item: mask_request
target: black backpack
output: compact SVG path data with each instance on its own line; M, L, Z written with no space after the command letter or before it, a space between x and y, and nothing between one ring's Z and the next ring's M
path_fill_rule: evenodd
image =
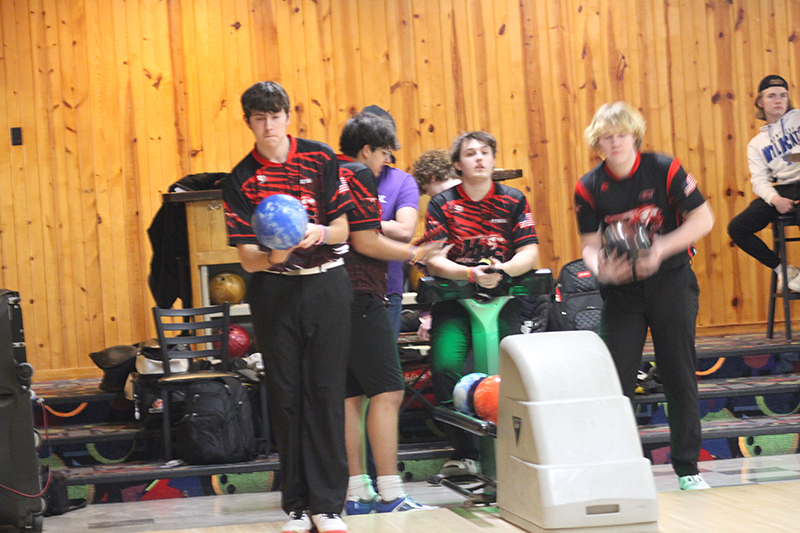
M243 384L234 377L222 377L214 380L197 381L189 385L186 391L185 413L179 424L178 435L178 449L179 457L189 464L215 464L248 461L257 455L258 448L254 429L252 407L249 396Z
M549 329L558 331L581 330L587 330L598 332L603 301L599 289L599 283L586 266L581 258L570 262L563 266L559 274L555 290L555 299L553 303Z

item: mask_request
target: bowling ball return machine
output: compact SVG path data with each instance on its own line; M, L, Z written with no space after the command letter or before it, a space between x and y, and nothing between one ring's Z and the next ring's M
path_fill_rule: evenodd
M424 304L457 300L466 308L470 315L472 326L472 344L474 371L492 375L499 374L499 337L498 318L503 308L511 298L522 295L533 296L553 293L552 272L548 269L539 269L514 278L504 274L501 283L493 289L486 289L466 280L453 280L427 276L420 279L417 301ZM495 441L497 428L494 423L476 418L442 407L429 406L435 419L463 429L480 437L481 473L474 476L462 476L446 478L438 475L429 478L429 482L445 486L467 498L473 504L494 504L496 496L496 464Z
M472 314L476 372L499 373L501 380L497 425L439 407L433 410L433 417L481 436L481 473L476 478L482 486L467 489L459 485L461 480L436 476L430 479L465 496L470 504L497 504L501 517L527 531L536 533L654 533L658 531L658 503L650 462L644 457L630 401L623 395L611 356L600 337L589 331L549 332L509 336L497 342L497 314L510 296L495 296L499 309L490 313L492 305L464 282L432 279L421 284L442 299L459 299ZM552 287L552 275L538 270L530 274L526 280L503 280L509 294L543 294Z

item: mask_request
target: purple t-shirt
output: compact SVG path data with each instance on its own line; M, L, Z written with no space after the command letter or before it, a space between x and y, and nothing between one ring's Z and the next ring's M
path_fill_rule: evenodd
M383 169L377 179L377 187L382 210L382 220L394 220L398 210L405 207L412 207L417 210L419 206L419 191L415 180L411 175L398 169L384 165ZM403 294L403 284L402 261L388 261L387 294Z

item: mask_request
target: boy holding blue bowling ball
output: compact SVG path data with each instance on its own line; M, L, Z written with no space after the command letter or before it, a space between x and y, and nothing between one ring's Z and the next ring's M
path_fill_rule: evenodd
M346 437L349 472L348 497L345 507L348 515L415 510L426 508L407 496L397 469L398 413L405 392L397 349L396 336L391 320L386 296L388 261L423 261L428 257L441 252L440 244L430 243L418 247L393 240L382 233L382 211L376 180L394 150L399 148L392 123L374 114L363 112L349 119L340 135L340 174L348 184L355 208L347 214L350 227L350 249L344 257L353 287L354 296L351 312L351 335L347 374L345 407ZM378 495L374 491L366 467L366 454L363 432L365 423L377 473Z
M583 260L601 284L603 300L600 333L614 360L624 395L633 398L648 327L652 336L657 367L664 386L669 414L671 460L682 490L710 488L700 475L697 466L701 445L701 431L696 378L695 334L699 289L690 261L694 253L694 243L713 228L713 213L698 188L695 178L684 170L677 160L662 154L640 152L645 129L644 118L627 103L603 104L585 131L586 142L605 159L579 180L575 188L575 207L581 239ZM650 247L638 250L635 260L627 253L607 250L603 242L603 231L619 222L642 226L649 234Z
M270 410L282 474L282 507L290 518L281 531L288 533L306 533L314 527L321 533L348 531L340 516L347 492L347 465L344 436L344 388L352 291L348 275L335 248L348 238L347 212L354 208L347 186L340 180L337 158L328 145L287 135L290 118L290 102L286 91L276 82L259 82L246 90L241 99L246 124L255 137L255 147L233 170L223 186L229 245L236 246L242 267L252 274L247 289L255 334L267 373ZM298 198L307 209L309 222L304 237L296 247L276 251L261 246L251 225L252 214L262 199L273 194L287 194Z

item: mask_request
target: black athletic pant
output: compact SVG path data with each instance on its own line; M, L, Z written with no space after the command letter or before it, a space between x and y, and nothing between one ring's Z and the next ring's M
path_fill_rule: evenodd
M663 384L667 402L672 466L678 476L698 474L697 463L701 447L701 430L697 390L695 337L699 290L695 274L688 264L682 267L664 272L645 280L618 286L605 286L601 289L604 300L600 329L600 334L608 347L616 366L624 394L632 399L635 393L637 373L641 364L643 347L649 327L653 340L657 370Z
M732 219L728 226L728 234L737 246L766 266L774 270L780 263L779 257L756 234L778 218L780 214L777 209L760 198L755 198L744 211ZM794 200L800 198L800 184L792 184L774 187L780 195Z
M347 354L349 342L352 289L346 269L342 266L317 274L302 276L290 276L261 272L252 275L247 290L258 346L263 355L267 378L271 420L279 454L282 477L282 509L287 512L299 509L309 509L311 513L341 513L347 496L348 474L344 435L344 406Z

